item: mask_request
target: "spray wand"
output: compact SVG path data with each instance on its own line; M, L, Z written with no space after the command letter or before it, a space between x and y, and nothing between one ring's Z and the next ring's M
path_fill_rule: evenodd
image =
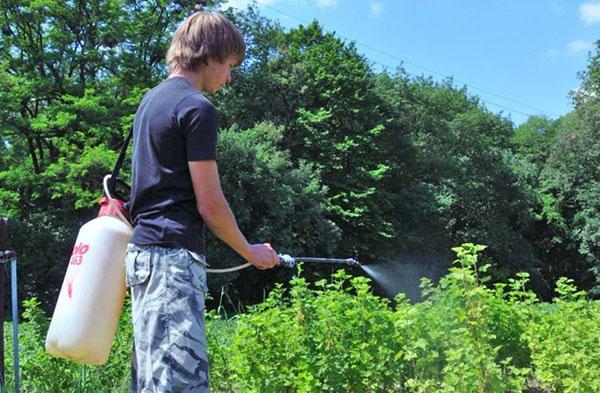
M361 267L362 265L356 260L351 258L347 259L331 258L303 257L292 257L286 254L278 254L279 261L279 265L284 266L292 269L298 261L299 262L329 264L343 264ZM230 268L220 269L205 269L209 273L227 273L243 269L252 265L249 262L241 265Z
M301 257L292 257L286 254L279 254L280 265L285 266L291 268L298 262L314 263L333 264L345 264L353 266L361 266L360 262L354 259L350 258L347 259L331 258Z

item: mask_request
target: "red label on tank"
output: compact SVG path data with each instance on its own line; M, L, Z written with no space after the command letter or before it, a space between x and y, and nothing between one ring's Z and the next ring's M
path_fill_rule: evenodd
M69 263L71 265L81 265L83 261L84 254L88 252L90 248L88 244L79 243L79 245L76 245L73 250Z
M65 278L65 282L67 286L67 293L69 298L73 297L72 296L72 286L76 276L79 267L83 262L84 255L88 252L90 248L89 244L78 243L74 248L70 258L69 265L71 265L67 271L67 277Z

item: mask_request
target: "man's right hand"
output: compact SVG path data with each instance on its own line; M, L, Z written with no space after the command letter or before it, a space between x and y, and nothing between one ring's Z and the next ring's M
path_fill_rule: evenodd
M262 270L271 268L279 264L279 258L277 254L273 249L270 244L266 243L262 244L256 244L250 245L249 252L245 259L257 268Z

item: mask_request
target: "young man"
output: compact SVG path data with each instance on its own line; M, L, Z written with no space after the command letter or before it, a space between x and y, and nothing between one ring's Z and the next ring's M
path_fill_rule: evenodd
M216 161L217 115L214 107L202 93L215 93L229 81L231 68L241 63L246 48L240 33L229 20L217 13L198 11L188 18L177 29L167 54L170 76L145 95L138 109L134 122L132 185L130 209L135 227L126 258L126 281L131 290L134 337L134 349L132 369L132 392L208 392L208 365L204 327L204 303L206 289L205 226L258 269L268 269L278 264L278 257L269 244L249 244L239 229L221 189Z

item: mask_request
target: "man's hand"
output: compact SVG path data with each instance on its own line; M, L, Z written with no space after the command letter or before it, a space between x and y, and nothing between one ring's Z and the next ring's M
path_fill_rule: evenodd
M257 268L262 270L271 268L279 264L279 259L276 253L273 249L270 244L266 243L262 244L256 244L250 245L249 252L245 259Z

